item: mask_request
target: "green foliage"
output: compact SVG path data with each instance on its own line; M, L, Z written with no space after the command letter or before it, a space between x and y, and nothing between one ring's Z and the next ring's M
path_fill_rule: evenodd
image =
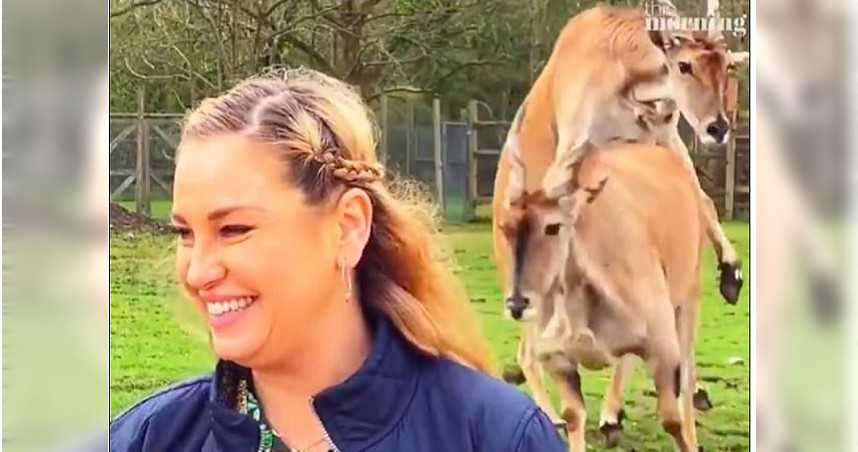
M455 117L472 97L486 102L499 117L510 119L550 54L557 34L571 16L600 2L626 6L640 5L639 0L485 0L356 0L352 1L326 0L231 2L213 2L206 0L163 1L125 11L131 0L110 0L118 15L111 18L111 111L136 111L138 88L145 86L147 112L183 112L204 98L221 93L237 81L271 67L304 65L340 77L359 87L366 97L372 101L378 94L402 86L440 94L449 117ZM748 0L721 0L722 15L739 16L748 10ZM673 0L685 15L699 15L705 12L704 0ZM747 50L749 42L727 37L733 49ZM739 103L746 110L749 103L745 87Z

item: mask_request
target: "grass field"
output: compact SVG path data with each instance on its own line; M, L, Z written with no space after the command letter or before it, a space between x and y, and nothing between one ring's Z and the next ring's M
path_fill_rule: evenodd
M151 216L156 219L165 220L169 218L171 206L171 202L167 200L151 200ZM135 211L135 201L122 201L118 203L131 212Z
M190 376L210 372L214 359L208 349L205 333L186 304L182 302L171 281L172 262L171 257L172 237L138 235L113 237L110 248L111 321L110 326L110 390L111 417L141 397L161 387ZM737 306L730 306L722 301L715 285L714 259L710 252L705 259L703 271L704 290L703 311L697 349L697 361L702 384L708 391L714 406L712 410L698 415L698 434L700 443L706 450L725 451L743 451L749 449L749 307L747 286ZM457 265L456 271L465 282L474 308L480 313L485 333L493 345L500 365L514 363L518 332L518 326L502 317L500 295L491 256L491 235L489 223L477 223L446 228L445 233L455 254ZM655 451L673 450L672 443L661 428L656 413L653 386L641 365L626 390L627 421L618 450ZM594 450L603 450L596 427L601 397L608 380L608 371L583 371L582 378L588 411L588 439ZM734 241L748 268L749 228L744 222L726 225L728 236ZM165 218L169 207L156 203L153 214Z

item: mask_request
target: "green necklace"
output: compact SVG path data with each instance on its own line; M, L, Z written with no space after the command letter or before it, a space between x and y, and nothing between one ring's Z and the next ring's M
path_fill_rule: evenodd
M260 429L260 444L257 452L308 452L315 447L327 441L326 437L322 437L313 443L301 449L291 449L283 443L276 431L269 426L262 412L261 405L256 398L252 391L248 390L247 380L241 379L238 385L238 411L242 414L250 416L259 423Z

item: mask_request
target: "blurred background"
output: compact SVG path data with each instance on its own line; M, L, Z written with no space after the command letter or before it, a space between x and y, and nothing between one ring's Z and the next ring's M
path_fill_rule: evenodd
M2 323L3 449L8 451L105 450L106 444L105 420L108 414L108 235L106 195L108 180L107 136L108 130L108 23L106 5L92 2L36 2L13 0L2 3L2 121L2 250L3 254Z
M753 119L752 158L754 173L755 274L754 299L756 336L753 373L756 402L756 442L760 450L857 450L855 418L850 413L854 403L854 388L847 383L858 381L854 369L856 323L847 321L855 303L849 303L847 277L853 259L855 224L849 221L848 202L854 195L855 173L849 131L854 128L854 91L847 89L848 74L854 71L854 59L848 57L856 41L846 33L853 25L855 2L829 1L758 0L751 52L756 67L756 107Z

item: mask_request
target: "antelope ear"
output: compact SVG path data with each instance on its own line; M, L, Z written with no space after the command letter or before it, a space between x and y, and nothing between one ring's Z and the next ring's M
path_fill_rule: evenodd
M570 193L567 193L558 198L558 206L565 218L566 223L570 225L575 225L580 215L582 210L587 203L587 192L581 188Z
M727 45L726 40L721 30L719 30L716 28L711 28L708 32L706 39L713 43L717 45L726 46Z
M509 141L508 153L509 173L508 181L505 194L504 201L505 208L509 209L510 205L521 198L524 194L525 174L523 163L520 158L518 144L516 137L511 137Z
M557 156L548 169L543 179L542 188L546 196L551 199L558 199L574 191L573 170L575 162L575 153L568 151Z
M693 34L686 31L677 31L672 34L672 39L676 46L679 46L691 43L695 41Z
M695 41L694 35L686 31L678 30L650 30L648 33L652 43L666 54L670 55L671 52L682 46Z
M649 36L651 41L654 45L665 53L667 53L675 44L672 37L670 32L666 31L656 30L649 30Z
M573 214L575 210L580 210L580 202L578 202L578 196L576 199L576 193L572 193L564 194L558 200L558 204L561 210L565 214Z

